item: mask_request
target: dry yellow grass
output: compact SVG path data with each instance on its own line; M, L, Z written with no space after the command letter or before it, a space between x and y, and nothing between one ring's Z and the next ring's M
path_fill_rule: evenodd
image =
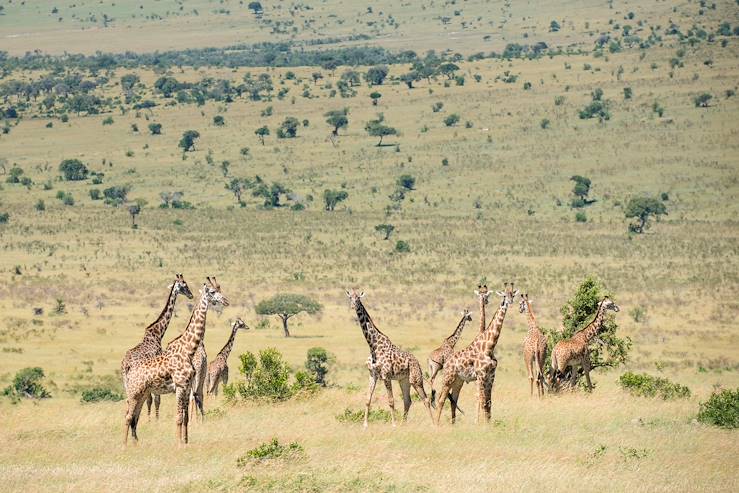
M10 223L0 226L0 389L24 366L44 367L53 398L37 403L0 401L0 476L7 491L236 491L499 491L535 489L589 491L732 491L738 478L736 433L694 423L699 404L718 386L738 386L739 209L739 100L725 93L737 89L739 45L733 37L724 48L718 42L685 46L684 67L669 68L679 46L672 40L644 51L507 61L490 59L459 63L466 85L419 82L414 90L389 82L379 88L358 87L356 98L330 98L324 82L335 84L342 70L313 85L310 66L293 69L300 81L286 80L287 69L172 69L170 76L194 82L206 76L234 80L265 71L290 92L284 100L163 106L136 113L72 117L46 129L47 118L25 118L0 139L0 157L23 168L35 183L30 189L2 183L0 211L10 213ZM635 341L627 369L658 374L691 387L692 398L674 402L630 397L616 385L620 370L594 374L595 393L531 400L520 350L527 323L513 308L509 313L500 340L492 425L474 425L474 387L464 388L461 405L467 412L458 425L434 429L417 401L405 426L373 423L369 430L334 419L347 408L361 409L365 398L367 349L342 290L355 286L367 291L366 306L382 330L422 361L456 325L459 309L475 306L472 291L483 277L493 287L511 279L530 293L540 324L551 329L560 326L559 308L588 273L600 278L622 308L617 318L621 332ZM228 336L228 320L240 315L254 328L256 302L277 291L310 294L325 306L322 315L291 320L292 339L284 339L277 325L239 335L229 364L234 381L240 353L276 346L295 369L303 365L308 347L323 346L337 356L329 377L332 387L312 398L273 405L227 405L221 400L207 399L208 421L192 424L190 446L176 447L172 396L163 398L161 421L140 425L141 446L122 448L124 403L80 404L74 386L115 372L126 349L139 342L144 327L159 313L173 273L182 271L193 290L215 273L233 305L208 318L206 348L212 357ZM174 33L186 34L194 46L269 39L243 11L223 23L244 20L228 29L211 10L222 5L201 1L201 18L181 17L123 27L64 34L33 16L32 6L13 2L0 24L4 36L38 28L38 46L16 37L2 47L16 53L35 47L83 51L82 44L114 50L160 48L183 43ZM548 41L581 43L633 10L652 26L674 20L687 30L698 15L695 1L615 5L613 11L585 0L561 6L565 29ZM231 176L278 180L302 196L315 198L304 212L258 209L259 200L248 196L246 209L237 208L217 165L231 160ZM494 43L540 39L554 15L555 2L514 6ZM645 235L629 237L622 207L632 195L669 193L668 214ZM449 44L431 29L445 8L435 4L414 20L396 13L404 46L420 50ZM273 437L305 446L305 461L236 467L236 458ZM88 189L131 183L130 197L149 200L132 231L128 214L89 199ZM569 202L573 173L591 177L596 203L586 208L588 223L576 223ZM57 181L59 161L75 156L106 176L102 185ZM362 128L379 110L402 135L379 149ZM328 141L323 112L348 106L350 123L335 149ZM399 212L384 213L398 175L409 173L418 179ZM605 124L576 116L600 87L613 115ZM295 139L275 139L275 128L287 115L310 120ZM160 191L182 190L195 210L158 209ZM735 24L736 4L726 1L705 12L704 21L715 27L724 18ZM321 210L322 190L342 187L350 194L333 214ZM176 143L187 128L201 132L196 151L183 158ZM348 35L325 16L339 3L330 1L300 15L323 15L329 33ZM181 300L165 342L181 332L190 314ZM461 2L466 12L497 13L503 2ZM452 47L464 52L492 50L471 35ZM117 98L122 70L112 74L102 93ZM383 222L397 226L391 241L383 241L373 228ZM695 108L691 98L705 91L715 96L710 108ZM53 197L60 190L73 193L77 204L69 208ZM273 132L263 147L253 131L265 123ZM462 124L448 129L441 119L459 112ZM148 122L163 123L162 136L147 136ZM162 74L136 70L148 87ZM411 253L394 253L397 238L410 242ZM507 71L519 76L514 85L495 80ZM53 315L55 299L64 299L68 312ZM378 27L384 47L399 43ZM378 389L374 408L387 408L383 391ZM393 13L391 2L379 2L373 10ZM371 106L370 91L383 93L379 107ZM638 322L631 315L636 307L646 310L646 319ZM661 119L651 108L655 101L666 109ZM225 116L224 128L211 124L216 114ZM634 99L623 100L623 87L632 87ZM475 329L468 328L459 347L471 340ZM44 213L33 208L39 198L47 203ZM287 8L264 15L287 18ZM407 67L391 66L391 76L404 73ZM445 103L442 113L430 110L437 101ZM248 160L238 154L243 146L251 148ZM297 38L311 39L311 30L299 31ZM314 98L300 97L306 83ZM271 105L273 116L260 116Z

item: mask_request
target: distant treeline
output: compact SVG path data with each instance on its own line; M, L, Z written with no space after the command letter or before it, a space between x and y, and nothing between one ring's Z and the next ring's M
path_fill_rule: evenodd
M166 69L174 67L281 67L318 66L329 70L341 66L368 66L412 63L420 58L412 49L393 53L381 47L362 46L306 50L304 46L320 45L325 44L321 41L304 41L299 44L285 42L275 43L241 44L219 48L203 48L147 53L97 53L93 55L74 54L52 55L35 52L29 52L22 56L9 56L7 52L0 51L0 67L7 73L16 70L44 70L59 71L73 69L96 71L121 68L132 69L144 67ZM496 58L536 57L547 54L559 54L549 51L546 43L541 42L531 45L509 44L501 54L494 52L484 53L478 52L469 59ZM460 60L463 56L450 54L448 58Z

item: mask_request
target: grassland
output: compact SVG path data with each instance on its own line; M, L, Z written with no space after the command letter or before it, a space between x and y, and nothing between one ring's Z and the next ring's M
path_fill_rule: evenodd
M209 77L240 81L246 73L268 72L279 88L291 89L284 99L170 105L150 88L163 73L138 68L146 97L160 104L154 109L73 116L65 123L34 110L0 137L0 156L33 179L32 187L2 183L0 209L10 220L0 226L0 388L22 367L43 366L53 398L36 403L0 401L0 476L8 491L201 490L345 491L495 491L499 490L732 491L737 480L737 432L710 428L694 421L699 406L717 386L739 386L738 332L739 256L739 99L729 95L739 80L739 37L726 43L680 44L671 39L645 50L508 60L490 59L458 62L465 85L445 84L445 77L419 81L413 90L392 79L377 87L358 86L355 98L329 97L343 68L313 84L314 66L289 69L172 69L168 75L190 82ZM422 407L415 402L408 423L395 429L377 422L367 430L334 419L347 408L360 409L365 398L367 348L342 290L355 286L367 291L366 306L381 329L422 361L454 327L461 308L475 306L472 291L483 278L492 287L510 279L529 292L542 326L560 327L559 308L587 274L597 275L618 302L620 332L635 342L627 367L595 374L596 392L530 400L520 349L527 322L511 309L497 351L499 362L491 426L474 425L475 390L466 387L460 405L469 412L453 427L432 428ZM228 336L228 320L240 316L256 327L255 303L274 292L310 294L325 306L322 315L291 320L294 338L283 338L277 323L239 335L231 361L234 376L239 353L276 346L295 369L303 364L308 347L323 346L337 356L329 377L331 387L312 398L271 405L227 405L221 398L206 400L207 422L192 424L190 446L175 447L173 397L163 398L161 421L141 424L139 448L122 448L124 403L80 404L77 387L115 372L126 349L137 343L144 328L160 311L172 273L182 271L192 288L215 273L233 305L209 317L205 348L213 356ZM74 22L66 11L62 24L34 16L38 4L12 2L0 22L4 36L33 31L35 36L9 38L6 50L89 51L93 45L116 51L179 47L178 32L195 46L275 39L259 23L288 12L268 6L260 22L244 6L194 2L201 15L123 22L129 3L118 2L111 28L60 33L59 26ZM555 2L511 6L506 25L495 19L503 3L463 2L463 10L495 15L452 48L466 53L489 49L480 40L489 31L496 42L523 40L592 47L592 36L633 10L650 25L703 23L713 31L722 19L737 24L737 5L726 1L698 16L698 2L614 3L614 10L585 0L561 6L562 31L546 34ZM372 6L399 18L402 47L421 49L449 44L431 26L443 7L432 2L426 11L380 1ZM255 177L289 186L308 207L303 211L261 208L262 200L247 195L242 209L224 185L229 177ZM630 396L617 387L618 376L627 369L646 371L690 386L692 398L666 402ZM629 235L623 207L632 196L666 192L668 214L643 235ZM236 467L237 457L273 437L303 444L307 457L303 461ZM328 1L298 14L323 18L319 31L337 36L365 33L352 19L367 7ZM131 184L130 197L148 200L133 230L128 212L90 199L88 189ZM58 163L74 157L106 175L102 185L59 181ZM594 203L584 209L588 222L577 223L570 202L574 173L591 177ZM402 133L380 148L363 126L379 112ZM608 121L582 120L577 114L600 87L612 113ZM322 113L348 107L350 124L333 147ZM386 212L398 176L415 175L416 185L397 211ZM159 209L159 193L181 190L195 210ZM294 139L276 139L275 128L288 116L309 120ZM321 195L326 188L347 190L349 197L332 212L323 211ZM176 143L188 128L201 132L194 152L182 153ZM106 97L122 97L120 69L98 90ZM182 330L190 313L181 301L165 342ZM390 28L378 28L374 42L392 48ZM380 222L396 225L390 242L373 230ZM708 109L694 106L693 97L706 91L714 96ZM262 146L253 131L264 124L273 131ZM67 207L54 197L59 190L71 193L76 204ZM162 136L147 135L149 122L162 123ZM447 128L442 119L457 112L462 122ZM394 251L398 238L410 243L409 254ZM392 65L391 78L407 72L408 66ZM314 39L314 32L301 29L295 39ZM54 314L57 298L67 305L65 314ZM33 81L41 71L11 74ZM218 168L223 159L231 163L228 178ZM384 395L376 393L375 408L387 407ZM368 94L382 92L379 106L373 106ZM164 0L147 9L175 9ZM523 38L526 25L535 26L537 35ZM682 48L682 66L669 66ZM506 73L518 76L514 84L501 81ZM647 312L638 322L632 314L637 307ZM215 115L224 116L225 126L213 125ZM225 5L231 16L211 12ZM470 328L459 345L473 339Z

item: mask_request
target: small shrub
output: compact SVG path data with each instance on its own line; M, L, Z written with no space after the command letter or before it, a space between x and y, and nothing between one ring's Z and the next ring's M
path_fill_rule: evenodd
M395 246L395 250L400 253L407 253L411 251L411 250L410 246L408 242L402 240L398 240Z
M550 124L550 120L546 118L545 118L540 121L540 126L542 129L546 129L549 128Z
M637 374L630 372L626 372L619 378L619 382L622 388L628 391L633 395L637 396L652 397L658 396L665 400L680 398L689 398L691 394L689 387L671 382L665 378L656 377L646 374Z
M739 428L739 388L732 390L728 389L713 393L708 401L700 404L700 409L698 415L698 420L703 423L729 429Z
M114 119L110 116L103 119L102 124L103 125L111 125L114 123Z
M625 100L632 99L633 95L633 91L631 87L624 87L623 90L624 98Z
M161 133L162 128L162 124L158 123L150 123L148 126L151 135L160 135Z
M711 94L707 93L703 93L693 98L693 101L696 107L708 107L710 101L713 97Z
M246 400L257 400L278 401L287 400L299 393L316 390L316 383L307 372L297 372L294 383L290 383L290 369L279 351L274 348L267 348L259 352L259 358L249 351L239 356L241 363L239 371L244 377L243 381L235 382L224 387L224 394L228 400L232 401L239 397Z
M306 369L310 372L315 383L326 387L326 382L325 377L329 371L329 367L332 362L335 359L333 355L325 349L320 347L309 348L307 352L307 358L305 364Z
M3 390L3 395L10 397L12 400L17 401L22 398L39 399L51 397L51 394L42 386L41 382L45 377L43 369L39 367L29 367L20 370L16 373L12 384Z
M0 213L0 224L7 224L9 221L9 213L5 212L6 213Z
M40 212L45 210L45 204L43 200L39 199L35 205L35 209Z
M223 116L221 115L217 115L213 117L213 124L216 126L223 126L225 125L225 121Z
M342 414L336 415L336 420L342 423L361 423L364 419L364 410L353 410L347 407ZM376 410L370 410L368 417L368 422L391 422L391 416L389 411L382 409L378 409Z
M641 306L637 306L630 310L629 314L636 323L641 323L647 320L647 310Z
M279 442L277 438L273 438L270 442L262 444L255 448L250 450L244 455L237 459L237 466L242 467L254 463L263 463L267 461L275 460L290 461L305 459L305 452L303 447L297 442L292 442L288 445L284 445Z
M585 212L581 211L579 212L577 212L575 216L576 221L580 223L584 223L587 222L587 217Z
M460 120L460 116L457 114L449 114L443 121L445 125L445 126L450 127L456 125Z
M60 171L65 180L70 181L80 181L86 179L89 171L85 165L78 159L65 159L60 163L59 168Z
M90 389L84 390L81 395L81 403L89 403L105 401L111 401L115 402L123 400L125 398L121 394L113 391L108 388L100 387L94 387Z

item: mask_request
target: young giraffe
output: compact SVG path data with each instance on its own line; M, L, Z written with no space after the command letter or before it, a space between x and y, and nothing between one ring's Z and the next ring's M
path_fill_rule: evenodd
M363 427L368 427L368 417L374 391L378 380L382 380L385 384L387 391L393 426L396 426L394 399L392 389L392 380L398 380L403 395L404 407L403 419L405 422L411 404L410 387L412 386L423 401L431 419L433 420L429 399L424 389L423 382L423 376L420 364L416 358L408 352L402 350L392 343L389 338L378 329L361 302L361 298L365 295L354 290L346 293L350 300L351 308L355 310L359 324L370 350L370 355L367 361L367 366L370 374L368 394L365 409Z
M445 339L441 346L432 352L428 358L428 362L430 378L431 396L431 402L435 402L435 391L433 385L437 374L444 366L446 360L453 354L455 346L461 336L463 330L466 322L473 320L470 313L466 308L462 313L462 318L453 333Z
M246 330L250 329L242 319L238 318L232 324L231 335L224 346L212 362L208 366L206 380L206 390L208 394L214 395L218 395L218 388L219 382L227 386L228 380L228 368L227 361L233 346L235 340L236 332L241 329Z
M162 339L173 316L175 303L178 294L182 294L192 300L193 295L181 274L176 274L176 278L171 287L167 302L164 308L157 319L145 329L145 333L142 342L127 351L121 363L121 374L125 389L127 385L127 376L130 368L162 353ZM159 418L160 397L158 394L154 396L155 416ZM146 398L147 410L147 415L150 416L152 401L151 392Z
M518 290L513 291L513 283L505 283L505 290L496 292L501 299L500 305L493 319L485 331L477 335L470 345L461 351L453 353L451 357L447 360L444 368L443 383L436 414L435 423L439 425L445 399L451 395L452 423L456 421L456 405L459 401L459 394L464 384L476 380L478 384L478 405L477 422L484 411L486 421L490 421L491 413L491 393L497 365L497 361L493 354L498 340L508 306L513 303L514 297L518 294Z
M617 313L620 309L607 295L598 305L597 312L592 322L569 338L558 342L552 352L550 383L555 389L559 389L561 380L567 367L571 367L570 387L574 388L580 366L582 368L586 378L588 389L592 391L592 385L589 374L590 368L589 343L598 333L602 329L605 318L606 311L611 310Z
M531 304L527 293L522 293L519 308L520 314L525 312L529 315L527 316L529 329L524 340L523 349L524 360L530 383L530 395L533 396L533 391L534 381L536 381L537 393L540 398L544 396L544 368L547 351L547 343L546 338L539 327L534 314L531 308Z
M188 441L188 399L195 371L192 364L192 358L205 334L206 316L209 306L217 303L227 307L229 303L223 294L215 278L207 278L208 284L203 285L198 303L184 332L169 344L163 353L129 370L127 390L127 409L125 421L125 432L124 445L128 441L129 429L133 438L137 442L137 425L142 405L148 394L153 391L160 393L175 392L177 405L177 418L176 416L178 442L185 445Z

